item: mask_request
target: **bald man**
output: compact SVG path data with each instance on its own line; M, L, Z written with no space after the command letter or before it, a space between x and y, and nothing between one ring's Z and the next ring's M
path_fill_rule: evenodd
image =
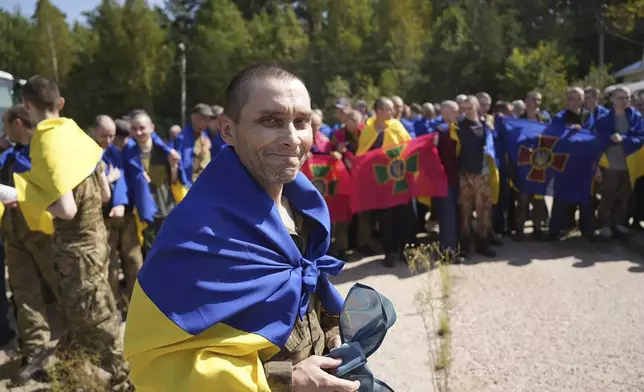
M399 120L412 138L416 136L413 122L405 117L405 110L406 106L402 98L398 96L394 96L390 99L393 104L394 113L393 114L393 118Z
M120 310L125 313L139 271L143 262L142 250L138 238L135 218L133 213L133 209L128 197L128 191L123 170L123 163L122 152L113 143L118 130L119 134L129 133L129 124L122 120L113 121L109 116L101 115L96 118L96 124L93 131L93 136L97 143L103 148L104 152L102 160L105 165L105 170L111 190L111 197L109 202L103 206L103 217L108 233L108 242L110 246L110 258L109 263L106 267L106 275ZM119 272L122 269L124 275L125 291L121 292Z

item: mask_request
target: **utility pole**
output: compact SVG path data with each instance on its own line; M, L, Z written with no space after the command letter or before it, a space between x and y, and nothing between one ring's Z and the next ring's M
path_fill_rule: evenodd
M183 128L186 124L186 66L187 60L186 62L185 46L183 43L179 43L179 48L181 52L181 96L181 122Z
M598 41L599 46L598 55L599 56L598 61L598 65L601 71L600 76L601 79L600 82L603 87L604 82L603 77L603 71L605 64L605 24L602 10L598 15L599 43Z
M49 40L49 44L52 58L52 63L54 75L55 82L58 83L59 81L59 73L58 68L57 55L55 47L52 33L51 26L48 20L46 22L46 26Z

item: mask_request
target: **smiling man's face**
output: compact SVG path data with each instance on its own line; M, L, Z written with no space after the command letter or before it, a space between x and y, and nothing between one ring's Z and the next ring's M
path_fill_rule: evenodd
M228 144L234 147L236 153L244 165L261 184L284 184L294 180L312 145L313 137L311 118L312 112L308 91L301 81L294 79L286 80L266 79L253 81L248 96L248 100L242 109L237 123L227 117L221 120L222 135Z

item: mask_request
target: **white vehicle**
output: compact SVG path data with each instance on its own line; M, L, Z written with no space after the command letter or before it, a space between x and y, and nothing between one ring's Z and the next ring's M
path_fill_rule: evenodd
M17 80L10 74L0 70L0 119L4 112L10 107L19 102L19 98L17 91L20 85L24 84L25 80ZM4 137L4 123L0 120L0 137Z

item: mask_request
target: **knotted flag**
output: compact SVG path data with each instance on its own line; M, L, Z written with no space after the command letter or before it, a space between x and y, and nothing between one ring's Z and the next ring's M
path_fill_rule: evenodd
M305 252L300 251L282 221L277 205L243 165L232 147L226 146L200 175L183 201L175 207L167 217L139 274L130 305L125 335L125 356L131 367L131 377L138 391L207 391L211 390L270 391L262 363L284 348L297 318L306 316L311 294L315 294L328 314L339 316L344 300L328 279L328 274L337 275L343 266L342 262L326 254L330 244L330 220L327 207L321 195L304 175L299 173L294 181L284 185L283 194L293 210L303 215L311 227Z
M343 161L329 155L318 155L317 154L308 158L301 169L302 173L307 177L322 196L327 204L332 222L350 222L352 217L350 206L351 177Z
M405 204L418 197L445 197L447 193L447 179L439 157L435 143L435 134L429 134L398 145L376 149L356 157L353 162L352 179L351 209L354 213L370 210L383 209Z

